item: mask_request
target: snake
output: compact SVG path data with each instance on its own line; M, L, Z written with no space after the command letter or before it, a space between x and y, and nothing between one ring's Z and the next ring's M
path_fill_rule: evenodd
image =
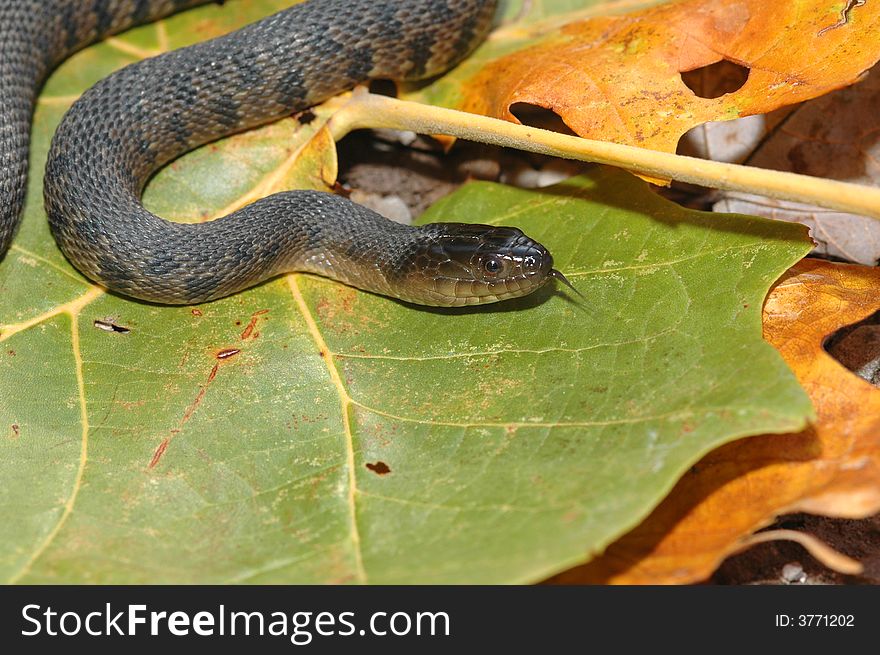
M218 219L197 224L166 220L145 209L141 195L152 176L169 162L202 145L301 112L356 86L374 80L414 81L434 78L456 65L481 43L492 26L498 0L306 0L226 35L135 62L107 76L82 94L65 114L52 139L44 175L43 200L51 231L64 256L88 279L120 295L162 304L197 304L225 297L287 272L313 273L377 294L420 305L461 306L495 302L530 294L554 277L568 283L554 267L550 251L517 228L451 221L415 226L396 223L335 193L304 190L277 192ZM154 21L210 0L0 0L0 257L8 250L22 213L28 167L29 136L36 98L48 74L75 51L133 26Z

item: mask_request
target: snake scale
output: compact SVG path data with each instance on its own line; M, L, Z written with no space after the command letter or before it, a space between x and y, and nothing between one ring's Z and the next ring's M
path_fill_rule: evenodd
M436 75L456 64L483 39L493 21L497 0L307 0L225 36L134 63L99 82L72 105L54 135L45 172L44 201L52 233L67 258L87 277L120 294L164 304L200 303L226 296L288 271L316 273L376 293L426 305L455 306L491 302L528 294L558 274L546 249L514 228L440 222L418 227L399 225L338 195L309 191L275 193L220 219L195 225L164 220L145 209L140 197L149 178L165 164L202 144L303 110L370 79L417 80ZM30 123L38 91L49 72L75 50L134 25L152 21L209 0L0 0L0 257L8 250L22 211L26 183Z

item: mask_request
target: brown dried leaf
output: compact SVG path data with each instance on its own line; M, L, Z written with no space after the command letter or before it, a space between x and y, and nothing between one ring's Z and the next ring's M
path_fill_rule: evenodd
M846 23L835 27L841 18L841 6L818 0L767 2L763 0L687 0L620 16L599 17L572 23L553 31L537 44L499 58L486 65L466 86L462 109L517 121L510 108L517 103L527 103L555 111L573 131L582 136L673 151L682 133L699 124L771 111L781 106L813 98L853 82L880 58L880 45L875 37L880 26L880 4L869 2L846 11ZM747 81L739 90L713 99L697 97L682 81L681 73L713 64L724 59L751 68Z

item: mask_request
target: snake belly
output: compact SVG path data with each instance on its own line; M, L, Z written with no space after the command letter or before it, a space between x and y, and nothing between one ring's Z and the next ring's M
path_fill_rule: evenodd
M412 260L402 256L419 251L433 231L445 235L445 228L400 226L346 199L326 193L295 191L271 195L214 222L185 224L164 220L145 209L140 198L148 179L169 161L207 142L291 115L369 79L417 80L441 73L468 54L486 35L495 12L497 0L307 0L228 35L139 62L114 73L87 91L67 112L51 143L44 183L44 201L52 233L65 255L83 274L111 290L136 298L168 304L199 303L226 296L287 271L315 272L374 292L427 304L450 305L499 300L528 291L493 290L488 299L458 298L453 292L409 293L405 283ZM0 107L0 193L8 200L0 211L0 255L8 248L21 212L27 167L28 131L36 94L47 73L70 53L105 36L202 3L206 0L0 0L0 97L13 99ZM540 264L529 254L525 259L530 275L547 274L552 262L548 255ZM532 243L516 231L503 235L531 253Z

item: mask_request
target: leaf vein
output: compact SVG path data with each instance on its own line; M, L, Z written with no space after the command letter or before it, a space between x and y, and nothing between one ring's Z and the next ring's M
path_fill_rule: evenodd
M19 571L9 579L9 584L15 584L30 572L34 564L47 550L54 541L72 513L82 485L83 477L88 458L89 434L89 418L86 397L79 329L79 314L81 310L87 303L82 303L66 310L71 322L71 346L74 360L81 422L81 447L78 467L69 496L63 507L61 516L42 542L35 550Z
M348 483L347 498L349 509L350 537L354 553L356 578L361 583L367 583L367 575L364 567L359 528L357 520L355 493L357 487L356 480L354 450L350 411L353 401L347 391L333 359L333 354L330 350L300 290L296 273L286 276L291 293L311 336L323 357L332 383L336 389L340 402L345 442L346 465L348 470Z

